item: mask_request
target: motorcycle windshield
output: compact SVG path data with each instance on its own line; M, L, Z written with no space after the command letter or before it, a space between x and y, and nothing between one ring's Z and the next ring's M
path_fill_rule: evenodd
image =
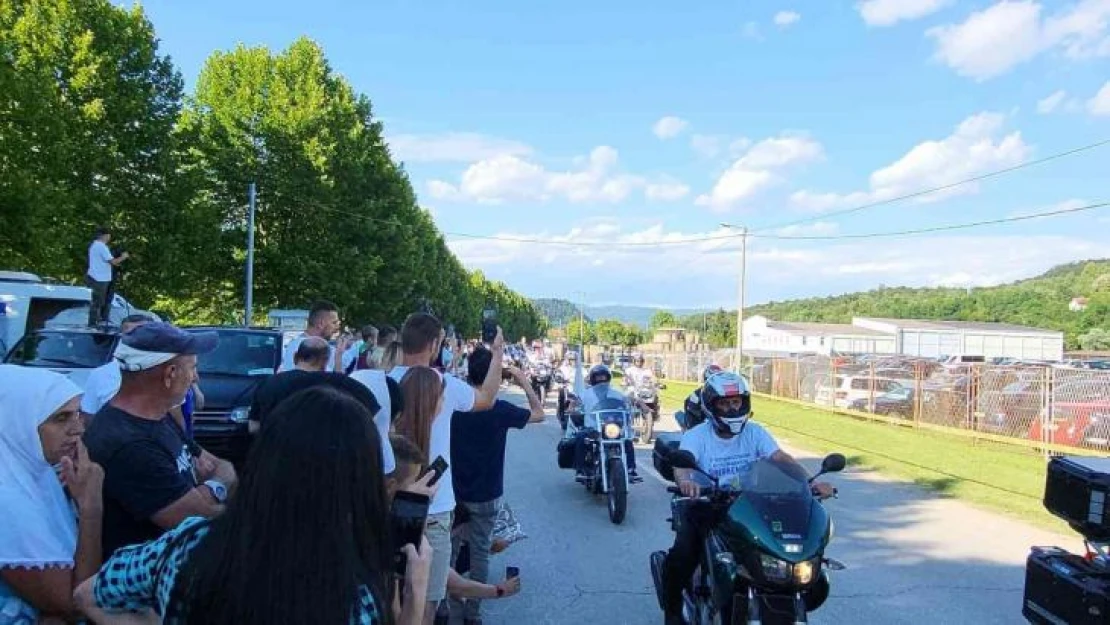
M813 500L807 476L802 469L793 463L767 458L755 462L741 478L740 482L742 507L748 507L775 538L781 541L804 536L808 533Z

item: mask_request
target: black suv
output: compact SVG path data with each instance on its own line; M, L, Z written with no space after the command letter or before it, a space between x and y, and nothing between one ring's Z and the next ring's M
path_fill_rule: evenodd
M248 420L249 410L257 388L280 368L283 344L281 331L268 328L217 327L188 327L189 332L216 331L221 339L216 350L198 357L198 372L201 390L205 398L204 407L193 414L193 438L208 451L239 466L245 459L251 443Z

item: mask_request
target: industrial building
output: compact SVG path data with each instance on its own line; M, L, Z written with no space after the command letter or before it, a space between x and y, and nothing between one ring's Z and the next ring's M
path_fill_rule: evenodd
M835 324L774 321L762 316L753 316L743 321L743 340L745 352L770 355L809 354L896 354L934 358L957 356L1055 361L1063 359L1063 332L1000 323L914 320L858 317L850 324Z

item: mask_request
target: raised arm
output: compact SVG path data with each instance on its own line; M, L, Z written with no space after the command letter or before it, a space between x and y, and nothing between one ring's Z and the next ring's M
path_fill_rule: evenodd
M476 390L473 410L478 411L489 409L495 402L500 389L503 359L503 349L504 345L502 332L499 327L491 348L492 358L487 375L482 386Z

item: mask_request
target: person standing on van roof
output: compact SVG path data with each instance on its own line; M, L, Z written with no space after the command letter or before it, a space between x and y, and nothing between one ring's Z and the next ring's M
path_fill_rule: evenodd
M111 232L107 228L101 227L96 230L94 238L88 250L88 267L86 277L86 283L93 293L89 311L88 326L95 327L109 320L109 314L111 307L111 301L108 297L113 277L113 268L117 266L129 258L129 252L124 252L118 257L114 257L108 245L111 239Z

